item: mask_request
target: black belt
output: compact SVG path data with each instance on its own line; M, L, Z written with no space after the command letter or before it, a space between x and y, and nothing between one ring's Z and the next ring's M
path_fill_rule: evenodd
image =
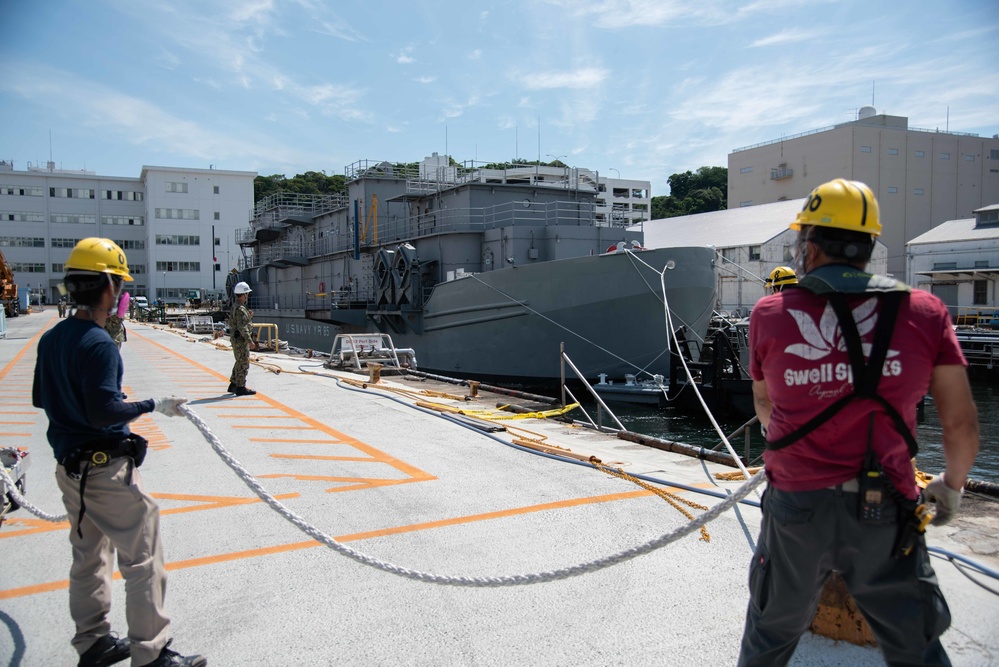
M82 521L86 509L84 495L88 473L91 469L109 465L112 460L126 456L132 458L136 467L140 466L144 459L148 443L145 438L134 433L121 438L96 440L71 451L58 460L69 476L80 480L80 509L78 517L78 534L82 539ZM81 463L84 467L81 473Z

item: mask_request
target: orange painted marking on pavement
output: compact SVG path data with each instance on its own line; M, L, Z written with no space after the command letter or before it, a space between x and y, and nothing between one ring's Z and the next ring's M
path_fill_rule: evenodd
M229 428L238 429L258 429L281 430L315 430L315 428L311 426L272 425L264 425L260 424L256 425L250 424L242 424L238 425L233 425Z
M24 414L37 415L40 413L37 411L14 411L0 410L0 414L14 415L15 414Z
M638 498L653 495L648 491L643 490L573 499L479 514L350 534L334 537L337 542L343 543L478 522L572 507ZM166 570L172 571L291 552L325 545L315 540L291 543L166 563ZM60 590L68 589L68 579L0 591L0 600L9 599ZM113 574L115 580L122 579L119 571Z
M271 415L265 416L257 415L253 415L253 419L295 419L295 417L288 415ZM237 414L218 414L217 417L222 418L245 418L247 415Z
M281 454L270 454L269 456L273 458L295 459L316 460L343 461L376 462L380 462L369 457L330 456L318 455Z
M152 493L151 496L158 499L167 500L200 502L200 504L166 509L161 508L160 515L167 515L253 504L263 502L257 497L224 497L177 494ZM22 524L29 527L19 530L7 530L0 533L0 539L69 529L69 522L65 521L57 523L30 518L13 518L7 517L6 522L10 523L11 527ZM273 496L280 500L296 498L301 497L297 492Z
M9 425L32 425L37 422L31 421L0 421L0 424Z
M381 461L363 456L323 456L319 454L270 454L271 458L278 459L305 459L311 461L362 461L366 463L381 463Z
M311 417L260 393L251 399L253 403L262 403L291 415L312 429L321 432L357 449L374 459L392 467L418 481L428 481L436 478L414 466L392 456L333 428ZM185 362L222 381L229 380L225 376L183 355L140 334L133 334L138 338L172 356ZM231 428L252 428L278 430L310 430L302 427L234 425ZM234 406L227 404L226 409ZM259 409L258 405L252 407Z
M249 438L249 442L268 442L291 443L330 444L345 444L341 442L333 440L305 439L268 438Z
M408 478L391 480L393 479L375 478L369 479L354 477L320 476L277 473L262 475L257 475L258 479L266 479L288 478L303 481L342 482L346 484L325 489L326 493L371 489L386 486L393 486L437 479L431 476L429 480Z

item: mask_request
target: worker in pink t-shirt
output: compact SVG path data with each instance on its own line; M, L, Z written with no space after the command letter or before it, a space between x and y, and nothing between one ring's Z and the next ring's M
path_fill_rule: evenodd
M925 490L926 501L934 504L933 525L946 524L958 511L964 483L979 449L978 421L962 354L946 308L936 296L865 270L881 228L877 201L866 184L838 179L815 188L790 228L797 230L796 252L798 287L762 298L753 309L750 322L751 373L756 411L768 442L764 460L769 485L763 497L761 530L750 569L750 599L739 665L780 665L788 663L803 632L811 625L825 580L837 571L867 619L885 659L891 664L951 664L939 639L950 623L950 615L931 568L923 536L928 505L920 504L913 468L917 404L930 391L941 419L946 469Z

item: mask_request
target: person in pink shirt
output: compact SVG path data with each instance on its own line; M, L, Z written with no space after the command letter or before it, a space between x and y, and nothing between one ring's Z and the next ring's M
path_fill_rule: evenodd
M815 188L795 220L798 287L765 297L754 306L750 321L751 373L755 407L767 440L764 459L768 485L762 501L763 518L749 576L750 597L739 665L782 665L788 663L803 632L810 626L827 576L837 571L868 622L888 664L951 664L939 638L950 625L950 614L931 566L922 533L924 508L914 477L916 406L927 392L932 393L942 426L946 469L925 489L926 502L935 503L934 525L950 522L958 510L964 482L979 450L977 411L971 395L965 362L945 305L932 294L865 271L881 228L878 204L868 185L838 178Z

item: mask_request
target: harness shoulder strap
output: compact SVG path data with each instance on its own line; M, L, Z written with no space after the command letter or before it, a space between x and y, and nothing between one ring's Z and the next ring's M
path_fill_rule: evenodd
M775 441L766 443L766 449L777 450L789 446L829 420L855 398L861 397L875 399L890 417L896 429L906 441L911 456L915 456L918 446L903 418L893 406L876 393L881 378L891 339L904 291L893 291L880 294L882 302L869 357L866 362L860 335L845 295L841 293L827 293L827 297L837 317L847 348L854 380L854 391L839 399L794 431Z

